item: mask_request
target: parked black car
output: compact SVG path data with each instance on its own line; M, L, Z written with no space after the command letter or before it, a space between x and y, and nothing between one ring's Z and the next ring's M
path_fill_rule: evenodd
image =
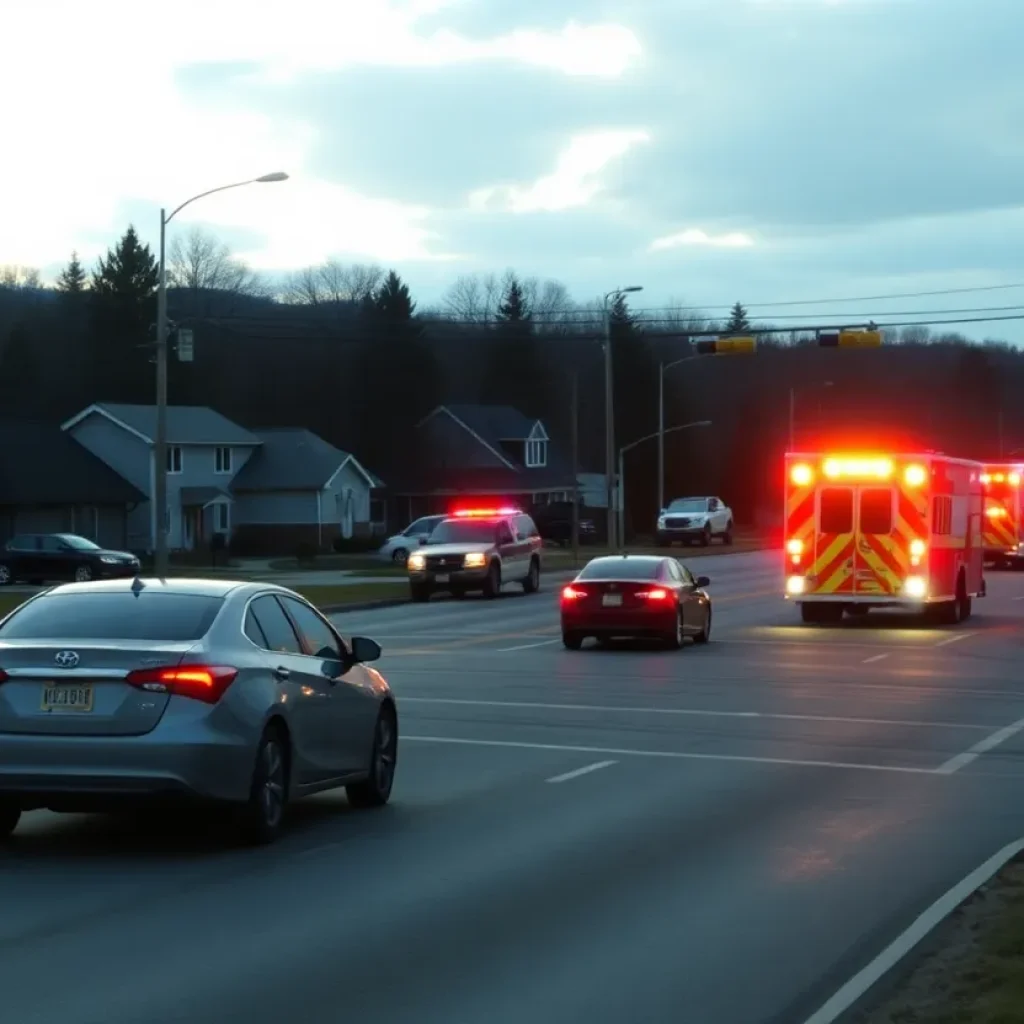
M38 583L73 581L82 582L90 580L136 576L140 570L139 558L128 552L105 550L86 538L76 534L20 534L11 539L0 553L0 587L22 581Z
M572 501L560 501L542 505L533 506L530 513L536 524L543 540L565 546L572 543ZM579 540L581 544L594 544L599 539L596 525L594 519L590 517L591 510L581 507L579 522Z

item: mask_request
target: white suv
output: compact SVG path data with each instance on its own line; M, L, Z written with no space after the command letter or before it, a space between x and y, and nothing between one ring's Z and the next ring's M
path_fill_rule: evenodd
M707 546L717 537L726 545L732 544L734 523L731 509L720 498L704 496L673 499L659 514L657 522L657 542L659 546L670 546L676 542Z

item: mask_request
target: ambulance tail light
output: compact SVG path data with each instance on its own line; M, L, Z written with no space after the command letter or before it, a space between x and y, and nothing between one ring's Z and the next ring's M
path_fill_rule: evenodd
M1012 472L1008 475L1007 480L1010 485L1014 487L1018 487L1021 482L1021 475L1016 472Z
M922 539L915 539L911 541L909 548L911 559L911 563L914 567L919 566L927 551L927 545Z
M1008 514L1006 508L999 506L991 506L985 509L986 516L992 519L1002 518L1006 518Z
M804 544L802 540L793 538L786 542L786 550L793 565L798 566L802 559L804 552Z

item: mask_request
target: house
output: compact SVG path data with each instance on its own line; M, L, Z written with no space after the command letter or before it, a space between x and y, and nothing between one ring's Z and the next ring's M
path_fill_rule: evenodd
M406 520L448 508L453 496L513 500L526 505L569 499L575 486L571 467L554 446L543 423L511 407L464 404L450 404L437 407L417 425L417 468L389 489L393 514Z
M167 529L170 550L191 549L207 544L215 532L231 536L236 529L255 528L273 554L299 534L306 540L356 532L369 520L370 475L352 457L305 430L248 431L207 406L170 406L167 410ZM64 423L62 430L137 488L146 499L129 514L129 546L137 550L151 550L155 546L156 512L150 499L155 489L154 441L156 429L155 406L95 403Z
M0 426L0 544L18 533L72 532L88 538L105 548L122 549L129 545L129 518L145 499L145 495L93 454L78 444L55 424L26 422L2 422Z
M302 428L268 428L253 431L261 445L231 481L237 537L246 549L291 550L302 542L321 547L340 536L347 538L373 533L373 491L383 483L363 467L354 456L331 445L318 436Z

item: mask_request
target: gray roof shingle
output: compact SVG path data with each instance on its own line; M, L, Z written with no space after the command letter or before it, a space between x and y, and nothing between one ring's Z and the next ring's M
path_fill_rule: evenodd
M9 421L0 423L0 505L122 505L139 503L146 496L61 429L58 424Z
M321 490L347 459L354 457L332 445L307 429L301 428L268 428L255 431L261 445L232 480L231 490L237 492L288 490L292 491Z
M536 422L513 407L466 404L450 404L443 407L490 444L497 446L502 441L527 440Z
M190 444L237 445L242 446L259 444L261 439L207 406L169 406L167 410L167 440L169 444L181 445ZM110 403L96 403L96 407L140 433L152 442L156 431L156 407L152 405Z

